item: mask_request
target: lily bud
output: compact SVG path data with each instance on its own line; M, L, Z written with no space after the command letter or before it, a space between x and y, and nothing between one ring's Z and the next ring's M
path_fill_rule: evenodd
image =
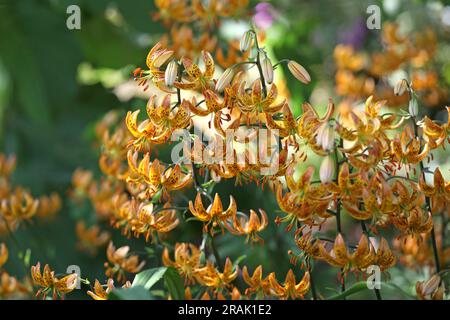
M270 60L266 55L261 61L262 73L267 84L271 84L273 82L274 72L272 64Z
M334 164L332 159L331 156L326 156L323 160L320 169L319 173L321 182L323 183L327 183L331 182L333 177L334 171Z
M425 295L429 295L433 293L438 287L441 280L439 276L437 275L433 275L429 280L424 283L423 288L423 294Z
M292 75L300 81L305 84L307 84L311 81L311 77L307 71L303 66L296 62L292 60L291 59L288 63L288 68Z
M335 133L333 129L328 123L324 123L318 128L316 138L316 143L321 146L324 151L328 151L333 149L334 145Z
M178 63L174 60L172 60L168 65L165 71L165 84L168 86L172 86L175 81L178 74Z
M215 90L218 92L219 92L223 91L225 87L227 87L230 83L234 75L233 68L227 68L218 79L215 86Z
M394 89L394 93L396 96L400 96L404 94L407 89L408 89L409 85L407 81L408 80L403 79L399 81L398 81L395 86Z
M443 299L444 290L444 286L440 285L441 284L441 280L440 276L436 274L432 276L429 280L425 281L420 281L416 283L416 291L420 299L424 299L441 300Z
M409 102L409 106L408 111L409 109L409 114L414 117L416 117L418 114L418 107L417 100L414 98L412 98Z
M240 51L243 52L247 51L250 47L252 40L253 33L249 30L250 31L245 32L242 37L240 41Z

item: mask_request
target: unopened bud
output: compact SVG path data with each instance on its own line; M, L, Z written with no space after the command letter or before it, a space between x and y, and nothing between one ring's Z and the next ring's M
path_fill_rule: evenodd
M418 114L418 104L416 99L414 98L412 98L409 102L409 106L408 110L410 115L414 117L416 117Z
M266 55L262 60L261 63L262 72L264 79L265 80L267 84L271 84L273 82L274 72L272 64L270 60Z
M292 60L291 59L288 63L288 68L292 75L300 81L305 84L307 84L311 81L311 77L307 71L303 66L296 62Z
M231 68L227 68L218 79L215 86L215 90L218 92L219 92L223 91L225 87L227 87L230 83L234 75L233 69Z
M165 71L165 84L168 86L172 86L175 81L177 77L178 73L178 63L174 60L172 60L168 65Z
M422 292L424 296L427 296L432 294L437 290L441 280L439 276L440 275L433 275L429 280L425 282L422 289L423 290Z
M245 32L242 37L240 41L240 51L243 52L247 51L249 49L252 42L252 38L253 34L252 31L248 30L250 31Z
M322 163L320 167L320 171L319 173L321 182L324 183L328 183L332 181L334 170L334 164L332 158L328 154L322 161Z
M408 80L403 79L399 81L398 81L395 86L394 89L394 93L396 96L400 96L404 94L407 89L408 89L409 85L407 81Z
M316 141L317 145L320 145L324 151L329 151L333 149L334 145L335 133L333 129L328 123L324 123L318 128L316 137Z

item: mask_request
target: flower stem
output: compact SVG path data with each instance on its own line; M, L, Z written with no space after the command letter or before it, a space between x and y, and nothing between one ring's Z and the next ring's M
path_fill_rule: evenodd
M369 239L369 233L365 223L362 219L361 221L361 227L363 231L363 232ZM375 293L377 300L382 300L380 289L374 288ZM361 203L360 206L362 205Z
M341 234L343 236L342 232L341 219L341 201L338 197L336 204L336 225L337 233ZM338 182L339 170L339 166L338 149L336 145L335 150L335 177L336 183ZM345 292L345 277L344 272L342 267L341 269L341 292ZM342 147L343 143L342 137L341 139L340 137L339 143L339 147ZM345 301L345 296L344 299Z
M314 280L313 273L313 269L311 265L311 260L310 262L308 258L307 263L307 268L310 275L310 283L312 296L313 300L317 300L317 293Z
M433 251L435 263L436 271L438 273L440 272L440 268L439 253L438 253L436 237L435 230L434 222L433 220L433 225L431 231L431 240ZM427 195L425 198L426 203L426 207L428 211L431 216L432 221L433 219L433 214L431 210L430 199ZM412 121L413 121L414 131L416 137L419 137L418 132L417 120L415 117L411 117ZM423 161L419 162L420 173L418 174L422 175L424 180L425 180L425 173Z
M267 97L267 89L264 76L263 73L261 64L260 57L259 53L260 49L258 41L256 32L254 30L253 32L255 41L255 45L257 50L256 63L260 76L262 85L263 95L264 93L264 98Z
M211 250L215 258L217 264L222 270L223 266L222 261L216 246L215 244L214 237L212 236L210 236L210 244Z

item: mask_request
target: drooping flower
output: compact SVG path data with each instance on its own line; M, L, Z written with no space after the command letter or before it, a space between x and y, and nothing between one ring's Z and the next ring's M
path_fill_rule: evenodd
M259 210L262 219L260 219L255 211L251 210L249 216L243 214L237 213L233 218L233 222L229 224L224 224L227 228L232 234L241 235L247 235L247 242L250 238L254 242L263 242L263 240L258 234L267 227L268 223L267 215L264 210L260 209Z
M199 90L203 91L210 88L215 69L214 61L210 53L206 51L202 51L202 57L205 68L205 70L201 71L198 65L194 63L191 59L184 57L182 61L187 74L186 78L182 81L175 81L174 86L179 89L188 90Z
M97 252L99 247L105 246L108 242L111 236L109 232L105 231L101 232L99 226L95 225L88 227L86 225L83 221L79 221L76 226L76 233L80 241L77 244L77 248L90 254L94 256Z
M90 290L86 293L90 296L95 300L108 300L108 296L115 288L113 279L108 279L106 285L103 285L96 279L94 283L93 291ZM130 288L132 284L128 281L121 287L124 288Z
M185 284L191 284L195 282L195 276L198 270L201 266L201 252L198 247L191 243L176 243L174 251L174 260L171 260L169 256L169 251L167 247L165 247L163 252L162 259L164 266L170 266L175 267L181 275L185 277Z
M216 193L213 201L206 210L202 201L201 193L198 193L193 204L191 200L189 203L189 208L192 214L198 219L204 223L204 232L208 232L208 229L212 234L214 227L219 226L223 226L227 220L235 216L237 211L237 206L234 198L230 195L230 203L228 208L224 212L222 202L218 194Z
M112 278L116 278L119 283L125 283L127 277L127 273L131 273L135 274L142 270L145 264L145 261L141 261L139 264L139 259L138 255L133 255L129 253L131 247L125 246L116 249L112 242L110 242L107 249L107 254L108 262L105 262L105 266L106 270L105 273L108 277Z
M231 261L227 256L223 270L223 272L221 272L214 266L212 262L208 260L206 266L201 268L197 269L196 276L197 281L202 285L216 289L216 290L229 287L234 280L238 276L239 268L236 264L234 267Z
M273 271L268 277L270 285L271 292L275 295L282 299L296 299L300 298L303 299L305 294L308 292L310 285L310 276L309 272L305 272L303 278L297 284L294 273L291 268L287 274L284 283L280 284L277 280Z
M431 198L431 210L434 215L441 212L445 212L445 209L449 210L448 209L450 201L450 182L445 182L445 181L439 168L436 168L433 175L434 177L433 186L428 185L425 180L423 175L420 175L419 180L419 185L420 189L426 196Z
M266 296L271 295L269 278L267 277L263 278L262 274L263 272L262 267L260 264L254 271L251 277L246 266L243 267L242 272L242 276L244 280L249 287L246 289L245 294L249 296L255 293L258 297L262 297Z
M78 275L75 273L67 275L61 278L57 278L54 271L51 270L47 263L44 267L43 273L41 274L40 265L39 261L36 265L31 267L31 273L32 279L34 284L41 287L38 291L36 295L42 294L44 299L48 293L52 293L53 299L64 298L64 295L74 290L76 287L78 279Z

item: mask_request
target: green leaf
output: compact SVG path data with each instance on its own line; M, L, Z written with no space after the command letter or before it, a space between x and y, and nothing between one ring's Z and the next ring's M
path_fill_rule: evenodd
M326 300L338 300L364 290L372 290L367 287L367 283L366 281L362 281L354 284L345 291L327 298ZM394 284L390 283L386 283L382 282L381 287L397 290L404 295L409 298L415 298L403 291L401 288Z
M183 300L185 299L184 290L183 280L180 276L176 269L172 267L168 267L164 278L166 286L173 300Z
M126 288L117 288L112 291L109 295L108 298L111 300L154 300L153 296L152 296L148 290L141 286L134 286L136 287Z
M162 279L164 280L164 283L171 297L176 300L180 300L184 299L184 287L182 279L175 268L171 267L159 267L145 270L137 274L132 284L132 287L138 287L140 286L148 290L149 290L157 283Z
M349 288L343 292L332 296L327 298L327 300L338 300L358 292L364 290L368 290L366 281L363 281L356 283Z
M138 286L142 286L146 289L148 290L152 288L157 282L163 278L165 273L168 269L165 267L162 267L158 268L154 268L145 270L137 274L132 284L132 287Z

